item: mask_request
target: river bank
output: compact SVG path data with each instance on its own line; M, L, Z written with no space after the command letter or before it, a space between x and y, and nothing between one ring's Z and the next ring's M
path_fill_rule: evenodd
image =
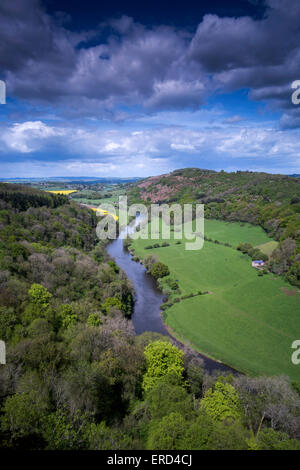
M136 219L133 225L128 227L120 233L119 237L108 244L106 248L108 253L125 273L134 286L135 296L135 302L132 320L136 334L138 335L148 331L152 332L156 332L169 337L175 345L183 349L187 349L188 347L175 338L165 326L162 319L160 307L164 300L164 296L157 286L151 275L147 273L145 267L139 262L134 261L130 252L123 247L123 239L128 231L133 230L140 222ZM202 359L206 370L210 372L216 370L237 373L234 369L222 363L209 358L195 350L191 349L191 354L196 355Z

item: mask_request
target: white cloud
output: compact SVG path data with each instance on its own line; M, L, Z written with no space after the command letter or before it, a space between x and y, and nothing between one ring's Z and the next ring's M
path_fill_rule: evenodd
M105 130L101 128L65 127L49 126L40 121L32 121L7 127L0 137L0 148L3 141L11 154L17 153L30 155L33 159L42 154L47 155L47 160L51 160L53 165L63 165L68 174L92 173L92 168L106 173L126 175L152 174L170 170L175 167L192 166L218 167L220 161L224 169L232 166L234 162L257 162L257 165L269 165L269 172L276 168L279 161L286 163L286 169L299 167L299 139L297 131L281 131L269 125L263 125L248 127L240 125L225 125L221 116L220 125L202 126L193 129L174 125L133 131L122 126L113 130ZM49 148L57 150L52 158L48 155ZM60 160L64 158L64 165Z
M53 137L56 137L64 135L64 130L49 126L40 121L29 121L22 123L15 123L2 134L1 138L8 148L15 150L21 153L28 153L36 151L43 147L43 143Z

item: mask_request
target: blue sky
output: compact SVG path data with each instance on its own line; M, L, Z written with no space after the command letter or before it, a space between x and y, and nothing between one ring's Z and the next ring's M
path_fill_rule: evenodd
M81 2L27 0L26 5L20 0L2 0L0 7L0 77L7 85L7 103L0 106L0 177L89 176L145 176L166 173L177 168L194 167L231 171L246 170L291 174L300 172L299 128L300 124L300 106L291 104L292 82L300 78L300 3L296 0L236 1L226 2L175 2L172 8L164 1L152 3L142 10L138 2L111 2L103 7L87 0L84 9Z

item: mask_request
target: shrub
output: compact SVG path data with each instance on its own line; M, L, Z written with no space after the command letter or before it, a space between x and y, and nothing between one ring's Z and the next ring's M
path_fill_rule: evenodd
M128 249L131 244L131 239L129 238L124 238L123 241L123 247L126 249Z
M242 243L238 245L237 250L242 251L242 253L247 254L245 253L249 253L250 250L254 248L253 247L250 243Z
M168 266L163 263L159 262L157 262L153 264L151 271L152 276L157 280L158 279L166 276L169 274L169 270Z

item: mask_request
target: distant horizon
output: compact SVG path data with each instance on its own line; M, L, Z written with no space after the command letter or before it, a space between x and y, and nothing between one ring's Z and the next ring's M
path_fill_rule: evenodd
M226 173L247 172L250 173L264 173L272 175L295 176L300 176L300 173L274 173L265 171L245 170L234 170L230 171L222 170L216 170L204 168L192 167L183 167L185 168L180 168L156 175L157 174L150 174L146 176L121 176L123 177L115 176L75 176L66 176L68 175L60 176L41 176L11 177L0 177L1 182L8 180L50 180L54 181L63 179L68 180L106 180L136 180L149 178L171 173L181 170L190 169L197 169L207 171L211 171L219 173L223 171Z

